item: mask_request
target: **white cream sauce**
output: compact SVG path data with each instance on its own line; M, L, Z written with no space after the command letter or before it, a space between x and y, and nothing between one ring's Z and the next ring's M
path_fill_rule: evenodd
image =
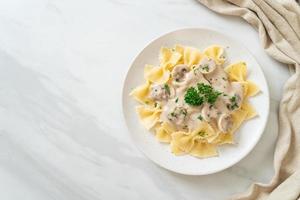
M232 125L231 113L235 110L240 108L243 98L243 88L241 84L237 82L229 82L228 77L222 66L216 64L213 59L204 58L198 65L193 67L191 70L185 65L178 65L173 68L172 73L172 80L167 85L167 90L165 85L156 85L151 88L150 94L150 98L160 103L162 107L161 121L170 123L172 125L178 130L192 131L196 129L199 123L204 120L222 132L226 132ZM221 93L214 104L210 104L206 102L199 106L192 106L186 103L184 99L185 94L188 88L196 86L199 83L203 83L207 85L211 85L215 90Z

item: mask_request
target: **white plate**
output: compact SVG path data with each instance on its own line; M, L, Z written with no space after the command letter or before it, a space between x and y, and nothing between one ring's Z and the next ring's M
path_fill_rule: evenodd
M225 169L235 164L247 155L255 146L263 133L267 121L269 110L269 94L267 84L263 73L259 65L254 58L246 48L231 38L218 32L206 29L195 28L178 30L164 35L153 41L148 46L144 48L134 61L128 72L124 83L123 94L123 111L126 123L133 141L145 155L157 164L167 169L178 173L192 175L202 175L214 173ZM259 116L255 118L245 122L235 134L235 145L227 145L219 147L219 156L210 158L202 159L196 158L189 155L179 156L173 155L170 151L169 144L164 144L157 141L152 133L146 130L141 124L135 111L135 107L138 103L133 100L129 95L130 91L137 86L145 82L143 75L144 64L158 64L158 56L159 50L162 46L171 47L177 44L196 47L201 50L213 44L217 44L228 47L226 51L229 63L242 60L246 62L248 67L248 79L252 80L260 87L261 91L257 96L251 98L250 101L257 111Z

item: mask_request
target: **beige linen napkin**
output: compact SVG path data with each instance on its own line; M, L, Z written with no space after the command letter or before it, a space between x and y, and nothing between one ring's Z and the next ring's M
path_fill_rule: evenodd
M278 61L288 65L293 74L285 84L279 111L279 129L278 138L274 155L274 164L275 174L269 184L256 183L251 186L248 191L243 194L236 195L231 199L248 200L252 199L283 200L293 200L300 199L300 7L295 1L289 0L223 0L198 0L207 7L216 12L227 15L240 16L259 31L259 37L264 48L268 54ZM274 66L265 66L269 68Z

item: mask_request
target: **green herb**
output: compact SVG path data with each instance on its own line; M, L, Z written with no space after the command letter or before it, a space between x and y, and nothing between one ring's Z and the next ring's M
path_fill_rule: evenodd
M149 104L149 101L145 101L146 104Z
M209 67L206 63L203 67L202 65L202 69L206 71L207 73L209 71Z
M206 136L206 133L204 131L200 131L199 133L198 131L198 135L202 137Z
M170 94L170 89L168 85L166 83L164 86L165 91L166 89L167 94L171 95Z
M177 115L173 112L171 113L170 113L172 117L176 117L177 119Z
M206 101L211 104L214 104L220 94L222 94L222 93L217 91L212 88L212 86L204 84L205 83L198 83L197 86L199 93L203 95L204 96Z
M220 94L222 94L222 93L217 91L212 88L212 86L204 84L205 83L198 83L196 88L194 87L190 87L185 94L185 102L190 105L197 106L201 105L202 103L207 102L211 104L214 104Z
M178 101L178 96L175 101L176 104Z
M190 87L185 94L184 99L186 103L193 106L197 106L201 105L204 101L203 97L199 95L199 94L196 88L192 87Z
M200 114L197 118L202 121L203 119L203 118Z
M227 78L223 77L221 78L225 81L227 81Z
M187 115L187 110L185 109L181 109L180 112L182 114L185 116Z
M230 98L231 104L230 106L229 104L229 108L232 110L233 110L239 107L237 103L238 96L235 95Z
M230 108L232 109L230 110L234 110L234 109L239 107L237 103L235 102L236 103L232 104Z
M154 107L157 107L158 103L157 105L157 102L155 102Z
M236 95L235 95L231 97L230 100L232 102L236 102Z

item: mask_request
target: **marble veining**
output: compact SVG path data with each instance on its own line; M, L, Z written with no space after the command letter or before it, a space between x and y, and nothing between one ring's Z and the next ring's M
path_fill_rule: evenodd
M0 2L0 100L0 198L8 200L22 199L26 200L57 199L88 200L111 199L193 199L214 200L227 199L231 194L244 191L252 181L268 182L273 174L272 159L277 132L277 111L283 85L289 74L287 68L269 58L260 46L256 31L243 21L233 17L222 17L206 9L195 1L167 0L142 1L134 0L89 0L83 1L59 0L11 0ZM137 53L150 41L167 32L184 27L205 27L231 34L239 41L248 47L261 65L269 83L271 98L271 112L265 132L260 142L248 156L236 165L222 172L207 176L185 176L170 172L155 165L141 154L133 144L126 129L121 111L121 91L126 72Z

